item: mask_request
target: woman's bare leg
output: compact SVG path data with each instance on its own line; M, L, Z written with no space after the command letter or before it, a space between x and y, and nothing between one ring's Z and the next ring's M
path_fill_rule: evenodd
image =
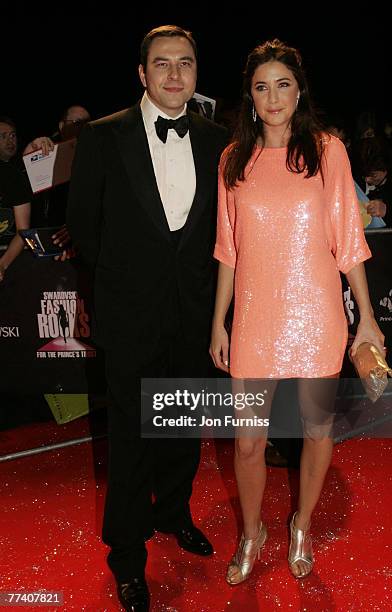
M295 519L295 525L298 529L306 530L310 527L311 517L320 496L326 475L331 462L333 447L332 431L334 412L334 404L338 382L338 374L325 379L315 380L300 379L299 384L299 398L304 428L304 441L300 466L300 486L298 508ZM297 576L306 573L307 563L299 560L292 569Z

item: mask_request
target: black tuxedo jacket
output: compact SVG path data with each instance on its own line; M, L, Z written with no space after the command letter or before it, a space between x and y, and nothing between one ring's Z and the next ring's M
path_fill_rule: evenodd
M94 269L95 301L95 312L97 323L97 341L105 348L128 347L128 357L135 362L147 360L160 345L161 340L171 332L172 327L181 324L185 339L199 346L208 346L215 287L215 267L212 256L216 226L217 170L220 155L227 141L226 131L221 127L190 111L190 136L196 172L196 194L178 245L173 244L156 181L139 104L132 108L88 124L80 135L73 165L67 215L67 225L76 248L86 263Z

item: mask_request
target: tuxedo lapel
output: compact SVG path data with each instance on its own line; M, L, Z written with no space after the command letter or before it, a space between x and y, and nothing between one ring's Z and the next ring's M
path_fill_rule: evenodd
M211 142L208 137L204 132L203 125L198 119L198 116L190 112L190 137L195 168L196 178L196 189L194 199L184 228L179 247L187 240L201 215L209 199L208 194L211 188L211 180L214 174L214 170L211 166L212 161L211 156Z
M141 112L139 104L128 111L116 135L120 151L133 191L148 214L156 226L167 239L170 240L170 231L160 196L152 162L147 137L145 131Z

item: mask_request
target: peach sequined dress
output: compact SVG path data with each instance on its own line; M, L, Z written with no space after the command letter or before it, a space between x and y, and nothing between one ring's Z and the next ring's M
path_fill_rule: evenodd
M221 175L219 181L218 224L214 258L235 269L234 294L234 314L230 350L231 375L236 378L262 378L321 377L340 372L347 341L347 324L343 305L340 275L371 256L364 234L348 159L344 146L337 138L325 136L324 185L320 174L310 179L286 169L286 148L256 148L245 171L246 180L231 191L226 190Z

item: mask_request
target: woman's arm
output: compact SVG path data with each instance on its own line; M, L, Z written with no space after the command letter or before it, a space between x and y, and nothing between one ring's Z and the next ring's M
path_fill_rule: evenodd
M4 278L5 272L8 267L22 251L24 247L24 242L17 232L10 242L7 249L4 253L2 257L0 257L0 283ZM29 228L30 220L31 207L30 203L26 203L14 207L14 213L16 230L27 229Z
M363 263L360 263L347 272L346 275L348 282L352 290L358 306L360 315L360 321L357 328L356 336L351 349L351 354L354 355L359 345L364 342L368 342L374 344L384 355L384 337L375 320L374 315L369 296L366 275Z
M234 269L220 262L219 267L215 306L212 329L211 342L209 351L216 367L226 372L229 372L229 340L227 332L225 328L225 318L233 296L233 289Z

